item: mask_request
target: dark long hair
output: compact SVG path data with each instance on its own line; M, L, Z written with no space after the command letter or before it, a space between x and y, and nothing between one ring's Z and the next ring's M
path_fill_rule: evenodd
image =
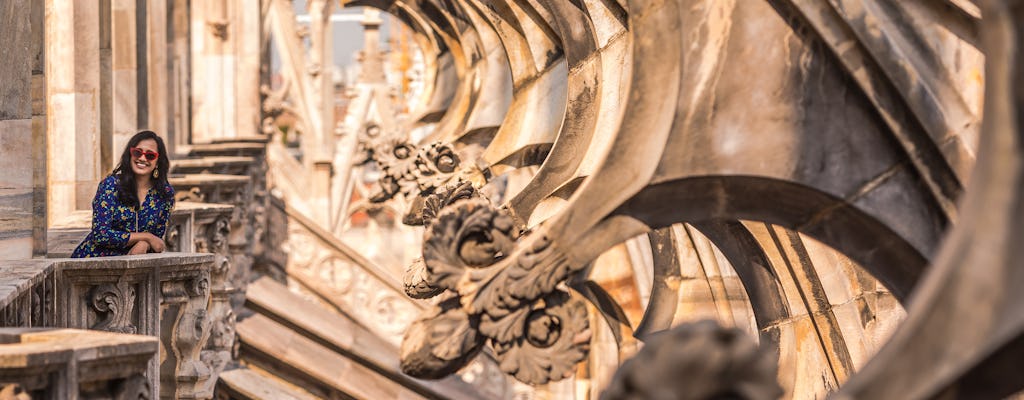
M135 134L128 142L122 153L120 162L111 174L119 180L117 197L122 204L133 207L137 207L139 203L135 178L135 174L131 166L132 160L130 149L137 146L142 140L152 139L156 142L159 155L156 161L157 178L153 178L153 186L161 198L168 199L173 195L167 188L169 187L167 179L169 171L169 160L164 142L156 133L146 130Z

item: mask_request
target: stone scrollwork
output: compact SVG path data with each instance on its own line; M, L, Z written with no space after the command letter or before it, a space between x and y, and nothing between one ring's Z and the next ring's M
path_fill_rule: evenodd
M422 268L414 265L406 279L406 290L413 297L430 295L447 289L452 297L412 327L403 344L403 372L418 377L433 377L446 374L465 365L475 351L474 344L489 339L503 371L526 383L540 384L565 378L574 372L576 364L585 358L589 350L590 333L586 307L581 300L558 287L574 271L564 255L545 236L525 237L526 250L513 259L506 258L515 249L520 233L511 215L482 198L470 198L455 203L439 212L425 232Z
M136 298L136 288L131 284L122 280L114 284L105 284L94 287L91 291L90 298L90 305L98 314L102 315L102 319L90 329L120 333L137 334L137 328L132 322L132 315Z
M442 212L425 232L423 249L424 261L427 272L427 282L434 286L459 292L458 285L464 275L478 269L491 266L511 251L519 234L512 217L496 208L484 199L471 199L460 202L453 207Z
M180 191L176 191L174 197L176 202L188 201L195 202L205 202L206 194L201 192L200 188L196 187L192 187L187 190Z
M228 250L228 238L230 234L230 220L227 218L220 218L208 227L207 235L208 241L212 251L221 254L227 254Z
M173 369L178 385L177 394L181 397L202 397L202 388L211 376L211 368L200 356L210 337L212 321L207 310L211 291L209 274L204 272L170 286L164 293L165 301L170 301L168 305L178 316L173 335L169 344L169 358L174 360L176 364Z
M210 290L210 286L209 277L203 275L189 280L186 284L186 290L189 296L190 297L194 297L207 296Z
M179 245L179 243L181 236L181 224L173 224L167 229L165 244L166 242L166 250L169 252L179 252L182 250Z

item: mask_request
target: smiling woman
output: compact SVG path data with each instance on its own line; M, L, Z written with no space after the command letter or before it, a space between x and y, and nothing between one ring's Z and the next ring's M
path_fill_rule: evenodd
M167 180L169 164L163 140L152 131L142 131L132 137L123 152L119 163L112 173L100 182L92 204L93 209L92 228L88 235L72 254L73 258L164 252L165 246L163 239L170 213L174 205L173 190Z

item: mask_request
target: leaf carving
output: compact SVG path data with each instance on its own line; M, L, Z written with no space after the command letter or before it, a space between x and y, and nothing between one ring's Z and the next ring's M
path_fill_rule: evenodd
M569 376L575 371L575 365L586 357L589 351L590 332L586 308L583 301L562 290L556 290L545 297L533 307L523 307L500 319L491 322L487 330L498 335L492 337L492 343L502 371L511 374L521 381L530 384L543 384L553 380L559 380ZM485 314L481 323L481 328L489 317Z
M115 284L105 284L94 287L91 291L91 305L97 313L102 315L103 319L94 325L91 329L120 333L136 334L138 329L132 324L131 317L135 305L136 293L135 287L122 279Z
M478 333L477 322L475 318L467 314L459 305L457 298L450 298L429 311L426 316L410 325L404 337L400 351L402 371L412 377L434 379L449 375L467 364L481 350L486 338Z
M514 248L514 241L519 236L511 216L494 207L486 199L470 199L459 202L442 212L425 232L423 256L430 281L442 288L455 290L467 269L478 269L488 267L500 260Z

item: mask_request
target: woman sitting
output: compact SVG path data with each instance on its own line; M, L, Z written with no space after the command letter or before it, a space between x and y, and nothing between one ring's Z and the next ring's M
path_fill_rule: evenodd
M93 203L92 230L72 254L73 258L143 254L150 252L162 252L166 249L163 238L174 203L174 192L167 180L169 162L163 140L152 131L141 131L131 138L121 156L120 163L111 174L100 182Z

